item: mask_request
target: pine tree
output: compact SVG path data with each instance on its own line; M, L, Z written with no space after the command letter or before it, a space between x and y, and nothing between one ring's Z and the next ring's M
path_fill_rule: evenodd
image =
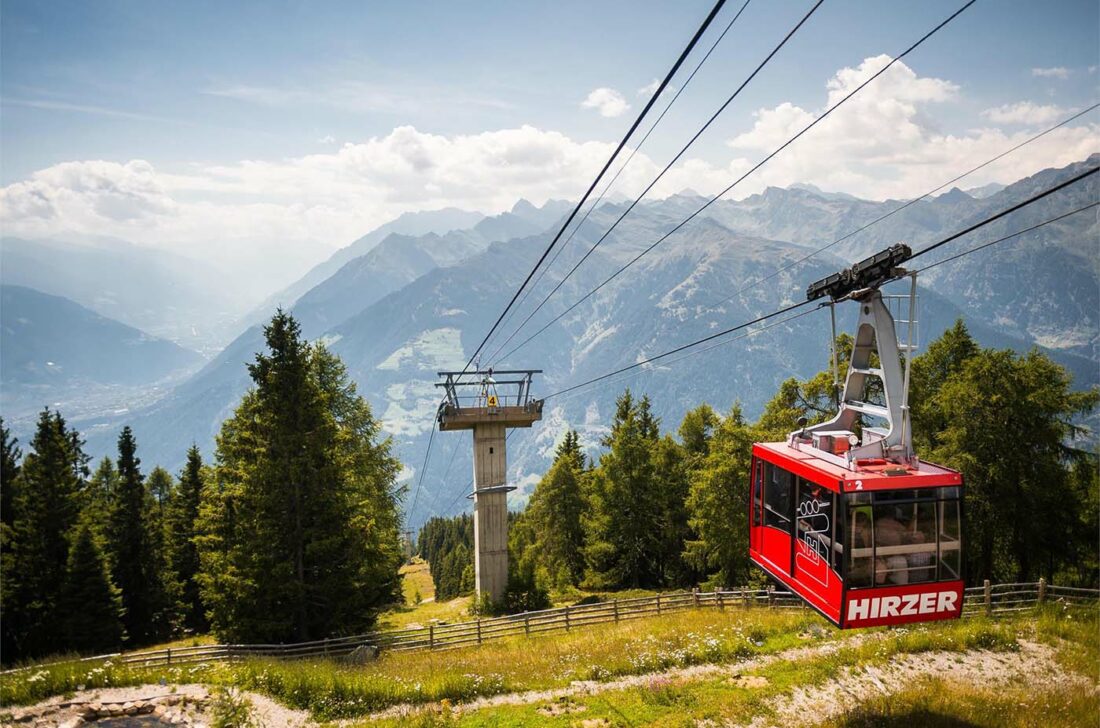
M1099 391L1074 392L1067 371L1036 350L1020 357L1011 351L983 350L966 357L957 370L944 381L933 401L947 425L932 436L937 445L929 458L962 471L966 485L964 490L968 532L968 573L971 579L1031 581L1040 573L1053 576L1053 565L1071 559L1075 553L1066 536L1075 519L1066 517L1084 507L1070 477L1069 464L1080 455L1066 446L1077 430L1073 419L1092 410L1100 399Z
M687 506L690 513L690 523L699 538L685 542L685 557L700 570L711 573L713 586L729 586L742 583L749 576L747 552L748 548L747 518L750 459L754 435L744 420L740 406L736 403L728 415L721 421L709 443L709 451L701 466L692 473Z
M373 624L373 612L399 595L400 537L395 482L399 464L390 454L390 442L379 438L379 427L339 360L320 346L312 347L302 340L299 326L289 314L279 311L265 329L267 348L248 369L256 387L244 399L234 416L225 422L218 440L217 462L209 507L204 507L200 538L201 590L215 630L225 638L244 641L303 640L344 631L361 631Z
M79 514L79 495L87 463L78 434L68 429L60 413L51 414L47 408L40 415L30 451L23 462L16 491L9 571L3 587L7 595L3 622L9 650L5 658L38 656L63 648L57 626L61 620L59 601L69 550L69 539Z
M656 567L659 584L665 587L690 585L695 582L696 573L691 564L683 559L684 543L692 538L687 502L690 486L688 464L683 448L670 437L666 435L653 444L651 453L654 473L654 491L657 503L659 518L656 528L658 539L656 554Z
M129 638L140 645L157 637L161 632L158 624L159 612L162 607L161 590L161 575L158 568L155 537L150 528L151 502L136 452L136 442L129 426L124 426L118 439L118 483L107 530L113 581L121 591L124 608L124 625Z
M586 522L586 582L598 588L657 586L659 581L656 565L659 537L657 531L660 510L655 491L651 451L656 435L656 421L649 411L647 398L636 405L628 389L618 400L610 435L602 443L610 450L600 458L599 466L592 474L588 499L590 507Z
M108 539L108 532L114 499L118 488L118 474L110 457L104 457L100 461L84 489L82 501L81 521L88 524L94 536L104 550Z
M66 649L84 653L98 653L118 649L124 636L122 621L122 601L120 592L111 582L106 562L87 523L79 525L75 533L60 594L61 631Z
M584 573L584 533L582 521L584 502L582 490L583 468L583 457L577 433L570 429L557 449L552 466L536 487L524 515L529 523L531 544L521 546L518 539L513 546L513 560L518 563L531 562L523 568L535 575L549 587L562 588L579 585Z
M22 455L16 438L13 438L0 417L0 652L5 656L11 654L14 647L14 640L5 621L10 605L10 580L12 573L12 552L13 529L15 519L16 487L19 482L20 462Z
M15 489L20 471L20 461L22 454L16 438L12 437L9 429L4 426L2 417L0 419L0 525L5 531L11 528L14 522Z
M170 589L179 625L189 632L203 632L208 626L200 596L197 577L200 565L197 546L195 542L196 527L199 517L200 501L204 485L203 463L197 445L192 445L187 454L187 462L180 474L178 485L171 496L166 513L166 558Z

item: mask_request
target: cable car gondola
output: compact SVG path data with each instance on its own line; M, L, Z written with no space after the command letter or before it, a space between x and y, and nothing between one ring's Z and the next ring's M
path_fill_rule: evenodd
M829 295L834 303L850 299L861 306L852 355L837 414L831 420L790 433L785 442L755 443L752 451L750 513L750 560L841 629L958 618L962 612L963 591L961 522L963 478L959 472L920 460L913 451L908 402L910 355L902 364L901 349L912 350L916 287L915 275L898 267L912 255L907 245L899 244L811 285L806 292L810 301ZM907 344L899 343L894 318L878 288L905 275L911 278ZM881 382L881 394L874 403L867 401L868 384ZM877 351L879 364L873 367L872 354ZM864 420L884 423L869 427Z

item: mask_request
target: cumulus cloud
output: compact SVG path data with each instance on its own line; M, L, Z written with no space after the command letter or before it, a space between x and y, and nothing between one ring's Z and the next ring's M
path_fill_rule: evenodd
M318 261L335 249L404 212L453 206L492 213L510 208L520 196L540 205L550 199L573 198L591 179L614 147L601 142L577 142L560 133L527 126L469 135L441 136L403 125L386 134L328 152L281 160L247 160L228 165L196 166L179 170L158 169L143 159L122 163L91 160L54 165L0 190L0 211L6 234L28 237L63 237L71 235L107 235L206 257L271 257L276 250L290 268ZM655 167L644 155L638 155L620 182L637 189Z
M1054 105L1040 105L1026 101L988 109L982 112L982 116L995 123L1008 124L1042 125L1051 123L1068 115L1070 110Z
M629 110L630 106L623 95L615 89L603 87L592 90L581 104L582 108L597 110L601 116L610 118L617 117Z
M325 135L316 139L316 143L323 145L330 145L336 143L336 138L330 134L329 135Z
M1070 74L1070 69L1063 67L1052 67L1048 68L1032 68L1031 73L1033 77L1067 79Z
M1029 132L1008 133L996 127L981 127L954 134L943 132L935 121L937 108L952 105L959 99L959 86L948 80L920 76L904 63L898 63L730 193L739 198L770 185L783 186L806 181L824 189L842 191L873 199L916 196L1026 139ZM756 112L752 128L728 141L738 155L719 173L696 166L697 178L689 185L700 190L716 190L721 177L748 170L888 62L886 55L866 59L858 67L841 69L825 83L825 103L821 109L808 109L788 101ZM972 187L992 182L1008 183L1044 168L1081 160L1100 147L1099 127L1092 125L1061 128L968 179Z
M221 261L281 266L289 280L343 245L403 213L451 206L493 214L510 208L521 196L539 205L550 199L573 199L584 189L612 150L613 144L572 139L561 133L529 126L448 137L401 125L389 133L296 158L245 160L227 164L158 168L146 161L73 161L49 167L0 189L0 212L5 234L26 237L105 235ZM1000 129L988 114L978 127L948 134L935 122L939 109L958 113L960 88L950 80L922 77L904 64L898 64L733 190L730 197L741 198L769 186L804 182L873 199L915 196L1027 139L1034 131ZM690 188L709 195L726 187L883 65L887 59L877 56L822 80L821 105L788 101L757 111L751 127L729 140L726 153L685 159L671 169L648 197L663 197ZM967 186L1011 182L1044 168L1079 161L1100 148L1100 127L1096 123L1062 127L966 180ZM661 167L639 152L616 183L613 195L636 195ZM1012 107L995 111L1011 115Z

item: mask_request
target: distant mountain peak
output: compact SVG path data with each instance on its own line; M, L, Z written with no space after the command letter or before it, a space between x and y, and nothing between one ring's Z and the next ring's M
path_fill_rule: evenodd
M956 203L959 202L966 202L975 199L972 195L968 194L956 186L949 191L938 196L937 199L941 201Z

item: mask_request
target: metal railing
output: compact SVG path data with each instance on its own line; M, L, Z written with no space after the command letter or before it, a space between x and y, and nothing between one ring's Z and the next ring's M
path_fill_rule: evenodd
M726 589L722 590L665 593L649 597L610 600L586 605L574 605L492 618L481 618L453 624L442 623L290 644L212 644L82 658L82 662L111 660L115 663L138 667L159 667L262 658L288 659L347 658L358 650L374 655L375 651L393 652L452 649L515 636L529 636L558 631L570 631L591 625L625 621L696 608L729 609L758 607L772 609L808 609L803 601L790 592L767 589ZM986 584L964 590L963 617L1021 612L1045 603L1076 607L1100 607L1100 590L1049 585L1042 580L1032 583ZM37 669L54 663L40 663L30 667L7 670L3 675L23 669Z

